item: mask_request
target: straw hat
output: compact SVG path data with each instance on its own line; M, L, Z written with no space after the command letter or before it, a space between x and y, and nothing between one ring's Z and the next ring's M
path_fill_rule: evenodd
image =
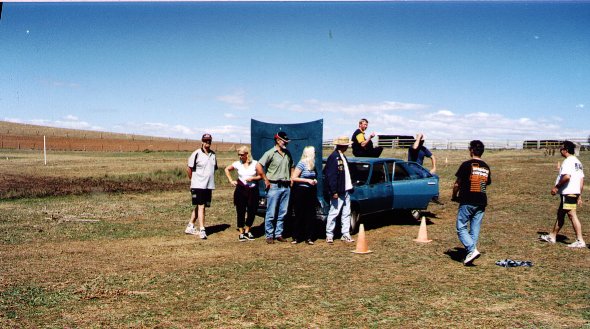
M345 136L340 136L333 140L333 145L342 146L350 146L352 143L349 137Z

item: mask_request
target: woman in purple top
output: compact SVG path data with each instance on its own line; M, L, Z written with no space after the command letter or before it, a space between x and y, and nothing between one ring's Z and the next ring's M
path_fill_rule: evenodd
M316 214L317 192L317 175L315 169L315 148L312 146L306 146L303 151L301 159L293 171L291 178L293 182L293 208L295 212L295 222L294 237L292 243L296 244L304 241L310 245L314 244L313 239L313 224Z

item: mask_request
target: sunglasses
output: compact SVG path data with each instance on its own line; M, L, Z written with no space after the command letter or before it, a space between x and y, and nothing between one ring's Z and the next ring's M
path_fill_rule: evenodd
M248 155L248 153L238 153L238 156L243 156Z
M212 140L206 140L208 139L201 141L204 143L210 143L208 144L212 143Z

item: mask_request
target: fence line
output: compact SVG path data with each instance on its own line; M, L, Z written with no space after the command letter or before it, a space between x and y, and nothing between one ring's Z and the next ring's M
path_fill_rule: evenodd
M67 136L47 136L47 150L62 151L99 151L112 152L135 151L191 151L200 146L200 141L184 139L160 138L149 139L144 136L140 139L132 135L122 139L104 138L108 133L97 133L95 138L84 136L77 137ZM487 149L555 149L560 145L562 140L520 140L502 139L488 140L482 140ZM43 135L22 135L4 134L0 131L0 149L43 149ZM432 150L442 149L451 150L458 150L467 149L470 139L426 139L425 146ZM414 143L412 139L380 138L375 142L381 147L394 149L407 148ZM221 142L213 144L214 150L221 151L235 150L242 145L249 145L249 143ZM566 139L578 144L581 151L590 150L590 143L588 138L575 137ZM323 148L332 148L332 140L323 140Z
M503 140L499 139L493 140L481 140L487 149L550 149L560 147L562 140L568 140L578 144L581 150L590 150L590 143L588 138L581 138L576 137L559 140L513 140L507 139ZM430 149L439 149L456 150L467 149L471 139L426 139L424 145ZM385 148L408 148L413 144L414 139L379 138L376 144ZM332 140L326 140L322 143L324 148L332 147Z

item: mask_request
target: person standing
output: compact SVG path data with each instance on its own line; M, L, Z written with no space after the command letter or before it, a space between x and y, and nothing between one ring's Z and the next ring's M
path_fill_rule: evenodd
M424 142L425 142L423 134L420 133L416 135L416 138L412 146L408 150L408 161L412 161L417 163L423 165L425 157L430 158L432 166L430 173L435 174L436 170L436 159L429 149L424 146Z
M214 177L214 172L218 169L215 152L211 150L212 138L210 134L206 133L202 135L202 145L200 149L194 151L188 159L187 173L192 185L190 185L192 198L192 203L195 207L192 212L190 220L185 230L186 234L197 235L195 225L198 218L199 229L198 233L201 239L207 239L204 223L205 223L205 208L210 207L212 196L212 192L215 188Z
M372 140L375 136L374 132L370 134L367 139L365 132L368 127L368 119L362 118L359 122L359 126L357 130L353 133L352 138L352 147L353 155L357 157L379 157L383 151L383 147L374 147Z
M417 163L423 166L425 157L431 160L432 167L429 172L439 181L439 177L436 173L436 159L435 157L428 148L424 146L424 135L420 133L416 135L416 138L412 146L409 147L408 152L408 161L412 161ZM439 195L437 195L432 198L432 202L442 205L443 204L439 199Z
M287 147L289 140L287 135L283 130L274 135L275 144L272 148L265 152L258 162L265 168L265 184L267 191L267 209L265 217L265 227L266 243L273 244L275 239L280 242L288 242L282 237L284 226L284 219L288 211L290 192L290 179L293 169L293 161L290 153Z
M578 205L581 205L582 201L581 195L583 191L584 183L583 165L575 155L575 144L570 141L564 141L560 151L561 154L565 159L562 164L554 185L551 191L551 195L560 195L560 204L557 213L557 219L552 229L551 233L542 235L539 238L543 241L555 243L558 232L560 231L564 224L564 216L567 214L572 224L576 237L576 241L567 246L571 248L585 248L586 244L583 238L581 224L577 216L576 210Z
M233 198L237 216L237 225L239 233L238 240L242 242L248 240L254 240L254 237L250 231L254 221L258 205L259 193L257 182L265 176L261 165L256 160L252 160L249 155L249 148L246 146L242 146L237 149L239 160L234 162L225 168L225 173L229 181L235 188ZM236 170L238 174L238 180L233 179L230 172Z
M326 242L332 245L334 234L336 217L340 216L341 222L341 240L349 243L354 242L350 235L351 216L350 197L353 187L348 162L344 153L351 144L350 139L345 136L334 139L335 150L329 156L326 161L324 172L326 181L324 185L330 198L330 207L326 223Z
M469 150L471 159L462 163L455 175L456 179L453 187L452 196L452 201L458 201L459 205L456 222L456 228L459 239L466 249L467 254L464 260L464 265L471 265L475 259L481 257L477 247L481 225L487 204L487 186L491 184L491 169L481 158L485 148L483 143L478 140L472 140L469 145Z
M316 214L317 194L317 175L315 169L315 148L312 146L306 146L303 151L301 159L296 166L290 179L294 182L292 191L293 193L293 207L295 210L295 227L294 238L292 243L296 244L305 241L308 245L313 245L313 225Z

